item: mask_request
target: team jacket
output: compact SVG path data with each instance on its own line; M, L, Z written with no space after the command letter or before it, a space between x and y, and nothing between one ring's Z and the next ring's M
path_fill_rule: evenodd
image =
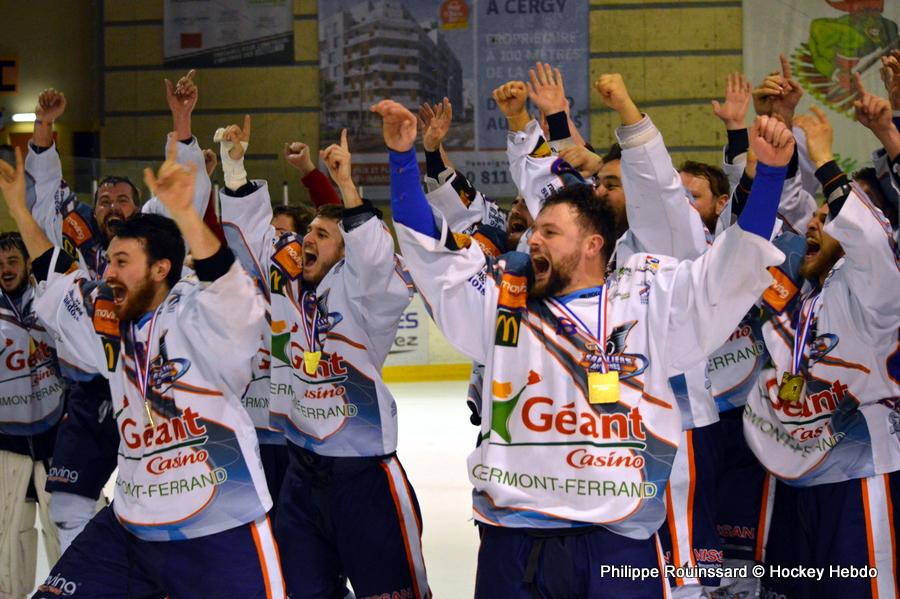
M820 291L809 292L798 310L775 317L764 325L765 342L777 371L777 380L767 381L761 396L751 396L744 412L744 432L750 446L764 467L787 483L802 486L839 482L900 470L900 317L900 276L896 250L888 223L860 189L845 186L825 190L833 201L835 193L848 195L838 214L826 224L825 231L840 243L846 254L833 268ZM807 383L801 402L788 402L777 399L778 384L784 371L790 370L796 331L804 329L810 323L800 367ZM807 317L816 295L819 301L811 319Z
M34 289L29 285L18 302L4 293L0 293L0 433L15 435L33 435L46 431L57 423L63 411L63 400L64 384L60 377L53 340L33 311Z
M54 248L47 280L40 283L34 309L54 334L60 354L76 354L109 380L120 440L114 509L122 525L143 540L164 541L203 537L262 518L272 505L262 470L254 427L239 400L250 380L251 364L265 307L253 283L241 267L233 262L225 274L210 282L182 278L155 312L135 323L120 323L113 313L110 290L79 269L61 275L71 260ZM152 419L147 414L144 397L148 398ZM146 380L146 394L141 391L141 379Z
M535 300L527 298L530 259L522 254L508 254L500 260L487 259L476 243L460 248L443 221L437 229L419 186L415 151L390 153L393 211L401 247L414 281L447 339L460 351L485 366L480 444L469 457L468 470L474 489L474 518L492 525L544 528L599 524L628 537L647 538L657 531L665 515L663 492L682 430L679 409L668 383L669 368L684 368L699 362L728 336L740 317L771 280L765 267L782 259L780 252L760 237L733 226L712 248L694 263L644 253L634 254L608 282L606 313L606 347L611 367L620 374L619 401L613 404L588 404L586 387L587 365L596 363L598 343L584 331L596 335L600 310L598 292L570 300L565 307L557 299ZM579 327L569 310L585 324Z
M381 369L393 343L402 313L411 298L413 289L399 257L393 253L393 240L384 224L369 207L347 211L341 228L346 256L333 267L313 291L302 284L303 241L297 236L284 235L273 244L274 230L271 226L271 207L267 190L263 185L253 194L238 199L221 195L222 220L227 228L236 228L259 264L267 270L271 307L270 424L293 443L324 456L349 457L385 455L396 451L397 435L396 403L381 377ZM314 373L305 372L304 352L321 351L321 357Z

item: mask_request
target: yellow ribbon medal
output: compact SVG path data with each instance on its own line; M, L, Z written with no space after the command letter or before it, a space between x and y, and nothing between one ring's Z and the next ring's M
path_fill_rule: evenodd
M589 403L594 404L603 404L616 403L619 399L619 379L617 370L607 372L588 372Z
M321 358L321 351L305 351L303 355L304 369L307 375L312 376L316 374Z

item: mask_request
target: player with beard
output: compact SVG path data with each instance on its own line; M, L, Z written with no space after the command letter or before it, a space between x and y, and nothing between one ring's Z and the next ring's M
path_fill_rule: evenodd
M271 303L270 425L284 433L291 460L279 496L275 527L285 571L287 587L292 597L344 597L348 577L357 596L386 596L431 597L421 547L421 516L415 495L397 456L397 406L380 373L394 340L400 318L412 295L411 285L378 210L360 197L351 176L351 157L345 130L340 141L319 153L343 198L344 206L322 205L302 241L286 234L274 241L269 195L260 191L243 197L221 194L222 220L237 229L268 275L267 288Z
M173 143L157 179L148 168L144 178L173 220L151 213L129 218L118 227L108 249L109 259L102 282L96 281L46 237L26 206L23 163L18 152L16 168L0 163L0 182L8 208L35 260L33 274L39 285L35 310L59 342L59 352L108 378L121 439L115 501L96 515L58 561L34 597L149 597L202 595L206 597L285 597L277 552L267 514L271 504L259 459L254 427L238 399L250 380L250 364L265 306L252 281L197 214L193 201L197 166L189 170L176 162L177 149ZM180 278L187 243L192 250L197 276ZM198 583L198 570L208 575Z
M30 209L48 237L79 263L80 267L97 280L103 275L107 262L107 247L117 225L139 213L141 207L138 189L127 177L112 176L102 179L95 194L93 208L80 202L62 178L61 162L53 139L53 125L66 111L66 97L60 92L49 88L39 95L33 135L26 160L26 169L33 184L34 196L29 198ZM95 512L98 499L116 464L116 452L119 441L110 407L109 384L99 373L85 371L81 365L63 361L60 366L67 380L66 415L61 423L52 465L48 477L47 490L52 493L51 515L58 528L62 551L67 547ZM166 97L173 119L175 137L169 140L169 146L177 147L179 163L195 164L200 174L195 189L194 205L200 215L206 211L211 188L203 154L191 131L191 114L199 96L192 70L174 85L166 79ZM144 211L165 213L154 197L143 206Z
M896 538L900 517L900 438L891 423L900 412L900 307L900 268L889 222L857 183L851 182L833 159L831 127L820 110L813 118L802 121L810 158L814 161L826 200L809 223L806 232L807 249L799 272L808 281L798 307L766 322L762 331L777 374L766 382L761 398L750 397L744 412L744 433L757 458L778 481L769 487L775 502L761 517L757 544L765 548L764 559L769 566L798 567L877 567L877 576L805 578L767 577L762 581L766 593L788 597L895 597L900 579ZM882 129L882 143L893 161L900 157L900 133L892 123L889 103L864 92L855 104L857 121L870 128Z
M620 265L623 271L606 280L607 262L614 240L611 211L586 185L560 189L546 200L536 219L529 245L531 255L512 253L498 260L488 259L475 243L461 248L442 220L437 223L420 187L415 151L416 119L405 107L388 99L371 108L383 117L385 142L390 150L393 213L401 247L422 297L432 306L435 320L454 347L486 366L481 441L468 463L474 494L474 515L482 530L476 597L574 596L629 597L668 596L668 586L662 577L631 581L597 570L602 566L662 567L656 532L664 518L663 491L681 431L680 411L668 383L669 369L693 365L724 340L770 280L765 267L783 258L768 242L793 138L779 122L763 118L753 127L753 144L765 165L753 193L753 211L723 235L706 254L693 263L639 253Z
M50 496L44 489L60 418L63 411L63 382L59 375L53 339L38 321L33 309L34 290L29 282L29 264L27 251L19 233L1 233L0 241L0 337L3 341L0 353L0 480L0 597L22 597L34 587L37 555L36 506L39 510L48 562L54 563L60 553L56 530L48 512Z

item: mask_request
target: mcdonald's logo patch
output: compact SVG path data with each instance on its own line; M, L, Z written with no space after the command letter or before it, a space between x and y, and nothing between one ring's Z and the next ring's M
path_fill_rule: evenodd
M517 346L519 337L521 318L521 313L509 312L500 311L498 315L496 324L495 345L499 346L512 347Z

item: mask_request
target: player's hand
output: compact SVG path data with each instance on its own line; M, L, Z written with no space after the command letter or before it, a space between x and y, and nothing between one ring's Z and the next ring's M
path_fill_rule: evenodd
M619 73L602 74L595 83L595 88L598 92L604 104L618 113L624 125L631 125L641 120L642 115L630 97L623 78Z
M890 54L881 58L882 65L880 72L883 81L893 110L900 110L900 50L892 50Z
M498 107L507 119L519 116L525 112L525 106L528 95L527 89L524 83L520 81L510 81L492 90L492 96Z
M25 187L25 172L21 149L18 147L15 148L15 158L16 162L15 167L0 159L0 189L10 213L14 213L17 210L27 210L26 204Z
M736 130L746 128L745 119L751 97L751 84L742 73L734 72L727 76L726 82L725 101L721 104L715 100L711 101L714 113L725 125L727 130Z
M867 92L864 86L859 73L854 73L854 86L858 94L858 98L853 104L858 122L870 130L879 137L894 128L891 105L888 100Z
M529 99L546 115L550 115L561 112L568 112L569 106L565 91L562 74L558 68L552 68L549 64L537 62L534 68L529 69L530 80L526 85Z
M169 79L165 79L166 93L166 97L169 108L174 118L181 118L190 116L198 100L198 89L193 79L197 71L192 69L185 76L181 77L174 86Z
M758 115L778 114L790 127L796 107L803 95L803 90L797 81L793 79L791 65L786 56L780 54L781 72L775 71L768 76L759 88L753 90L754 107Z
M36 119L47 125L51 124L59 119L65 111L66 107L66 99L63 93L51 88L43 90L39 96L35 111Z
M807 149L810 158L817 168L833 160L833 129L824 112L818 106L813 106L810 114L797 116L794 123L805 132Z
M309 146L301 142L293 142L284 146L284 156L289 165L298 170L303 178L317 168L311 159Z
M779 120L773 117L764 115L757 117L750 129L749 135L750 139L750 145L760 162L769 166L777 167L786 166L789 162L793 154L795 143L791 130Z
M347 135L347 129L343 129L341 133L341 139L339 144L332 144L325 149L319 152L320 157L327 167L331 178L340 186L352 183L351 174L351 154L349 150Z
M437 150L443 142L449 131L452 121L452 106L448 98L444 97L442 102L430 105L426 102L421 105L418 116L419 118L419 125L422 129L423 133L423 145L426 151L432 152Z
M228 151L229 157L233 160L239 160L243 158L246 150L244 143L249 144L251 129L251 119L250 115L244 115L243 127L234 124L225 128L222 139L233 144Z
M204 160L205 168L208 176L211 177L215 170L218 164L218 160L216 155L214 151L210 149L204 149L202 152Z
M189 168L176 162L177 152L177 145L176 134L172 132L167 151L167 158L160 168L156 176L150 168L144 169L144 179L145 183L151 191L169 211L172 215L181 214L187 211L193 211L193 200L197 169L196 163L191 162Z
M580 145L571 145L560 150L559 156L580 173L585 179L589 179L599 171L603 163L602 158L585 147Z
M370 110L380 115L383 123L383 136L386 144L392 151L405 152L414 147L417 133L417 121L415 116L404 106L394 101L385 99L372 106Z

